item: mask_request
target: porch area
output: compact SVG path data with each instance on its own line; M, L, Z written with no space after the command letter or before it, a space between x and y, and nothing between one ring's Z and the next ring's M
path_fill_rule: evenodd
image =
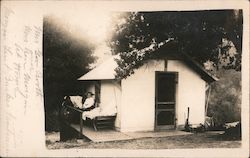
M193 134L191 133L182 131L174 130L155 131L139 132L121 132L110 129L104 129L97 131L96 132L93 128L83 125L81 134L85 137L94 142L105 142L116 141L129 140L145 138L159 138L164 137L179 136L183 136ZM76 124L70 124L71 127L75 130L80 133L80 125Z

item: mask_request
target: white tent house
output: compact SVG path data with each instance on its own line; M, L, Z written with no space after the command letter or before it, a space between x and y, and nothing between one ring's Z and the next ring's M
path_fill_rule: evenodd
M204 123L205 117L206 84L217 80L218 79L207 72L193 60L189 57L183 54L177 53L172 53L176 55L166 55L159 59L152 59L145 62L143 66L135 70L135 73L119 82L115 80L115 69L118 65L114 59L119 56L113 56L108 60L81 77L77 80L89 81L91 83L87 90L96 94L100 103L100 107L110 106L116 109L115 129L122 132L147 131L151 131L175 129L180 129L184 127L187 116L187 109L190 108L189 120L190 124L195 124ZM164 52L165 50L163 46L160 51Z

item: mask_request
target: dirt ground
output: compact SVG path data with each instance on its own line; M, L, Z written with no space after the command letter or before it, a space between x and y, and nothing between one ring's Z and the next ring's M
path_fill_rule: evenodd
M141 149L170 149L193 148L239 148L241 145L241 141L238 139L225 137L217 132L212 132L200 133L182 136L175 136L160 138L145 138L133 140L107 142L96 143L92 142L86 139L74 139L64 142L59 142L59 132L49 132L51 133L46 132L46 144L48 149L56 149L75 148L84 149L88 148L103 149Z

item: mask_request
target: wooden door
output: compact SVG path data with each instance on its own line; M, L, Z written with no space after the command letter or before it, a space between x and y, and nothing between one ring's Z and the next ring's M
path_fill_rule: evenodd
M173 129L175 128L175 124L176 100L176 85L178 78L178 73L174 72L156 72L156 81L155 86L156 84L155 97L155 128L156 130L167 129Z

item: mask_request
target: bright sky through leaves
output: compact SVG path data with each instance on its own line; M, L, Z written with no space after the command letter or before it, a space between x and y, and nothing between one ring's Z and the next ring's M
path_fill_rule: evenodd
M108 47L105 42L111 31L112 25L112 17L111 12L103 10L94 9L82 7L78 7L80 8L74 8L66 10L62 10L58 9L58 10L55 8L49 12L49 15L55 16L58 20L60 24L76 38L80 39L84 39L90 41L90 42L95 44L96 48L94 52L94 55L98 57L97 62L91 66L95 66L104 61L105 60L110 57L111 53L110 49Z

